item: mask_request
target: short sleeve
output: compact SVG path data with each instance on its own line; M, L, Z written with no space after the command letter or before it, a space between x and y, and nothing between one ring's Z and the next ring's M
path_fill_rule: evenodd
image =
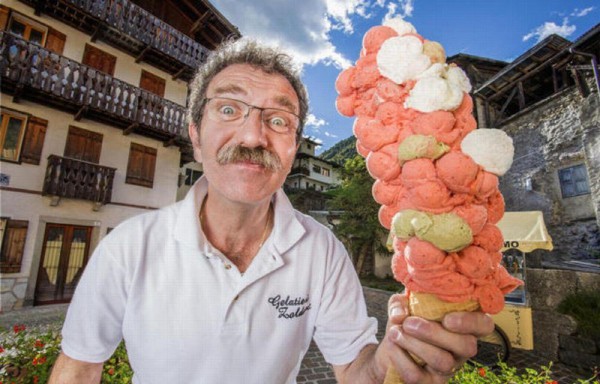
M68 310L62 331L62 350L68 356L77 360L94 363L103 362L111 356L122 339L122 323L127 301L127 287L125 270L102 242L96 249L89 261L79 282Z
M377 320L368 316L363 292L355 270L347 253L341 243L336 239L333 246L333 256L327 266L326 279L315 329L314 339L327 362L334 365L341 365L349 363L356 359L362 349L369 344L377 344L376 334L377 330Z

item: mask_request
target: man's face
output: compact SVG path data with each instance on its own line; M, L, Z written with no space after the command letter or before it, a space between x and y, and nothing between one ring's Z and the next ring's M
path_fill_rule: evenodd
M209 193L216 193L233 202L250 203L262 201L269 198L283 183L292 166L297 147L295 136L297 131L293 129L288 133L278 133L268 128L261 120L260 110L252 109L244 122L238 123L223 122L211 118L205 107L198 134L195 126L190 125L190 135L194 148L196 160L202 162L204 171L209 183ZM237 64L225 68L214 77L207 87L206 98L220 97L239 100L247 104L263 108L276 108L299 114L299 103L297 95L288 80L278 74L268 74L249 65ZM225 153L239 147L252 150L262 149L279 159L281 166L271 169L256 161L239 159L227 160Z

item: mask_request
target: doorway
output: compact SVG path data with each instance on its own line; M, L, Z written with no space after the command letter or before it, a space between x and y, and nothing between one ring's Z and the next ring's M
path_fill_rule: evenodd
M47 223L46 225L39 269L34 298L34 305L39 305L70 302L79 279L88 261L90 246L90 241L93 227L52 223Z

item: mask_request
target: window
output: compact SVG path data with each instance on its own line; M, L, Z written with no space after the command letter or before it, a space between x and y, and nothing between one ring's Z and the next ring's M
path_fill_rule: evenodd
M317 166L318 165L313 165L313 172L317 173L321 173L321 167Z
M152 188L154 177L157 152L155 148L148 147L135 143L131 143L126 179L126 183Z
M158 95L156 96L164 97L165 87L166 81L163 79L149 72L142 70L142 73L139 87L152 93Z
M116 62L116 57L93 46L86 44L82 61L82 63L86 65L96 69L107 74L114 75L114 71Z
M23 141L27 119L26 115L2 109L1 113L0 128L0 147L1 151L0 155L0 159L3 160L18 162L23 142Z
M0 224L2 240L1 244L0 263L0 273L18 273L20 272L28 226L28 221L20 220L13 220L5 218L2 218Z
M20 36L24 39L44 46L55 53L62 54L63 52L66 39L66 35L52 28L40 23L14 11L11 12L10 8L6 7L0 5L0 29L9 31L14 34Z
M559 170L559 179L563 198L571 197L590 193L589 184L587 178L587 172L584 164L580 164L565 169Z
M9 21L7 30L12 33L21 37L25 40L44 46L46 42L46 37L48 32L48 28L22 15L13 12Z
M326 168L322 168L322 175L329 177L330 175L330 170Z
M64 156L66 157L98 164L99 162L103 138L102 134L79 128L70 125L64 152Z
M185 185L192 185L203 175L203 171L198 171L187 168L186 171Z

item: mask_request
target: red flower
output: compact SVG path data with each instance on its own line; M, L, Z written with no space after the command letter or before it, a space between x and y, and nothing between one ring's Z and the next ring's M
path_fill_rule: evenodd
M114 376L115 372L114 368L110 368L107 373L112 376L113 374Z
M33 376L33 382L34 384L38 384L39 382L39 377L37 376Z
M35 357L32 362L33 365L35 366L39 364L38 359L39 358Z
M14 325L13 328L14 333L18 333L25 330L26 328L26 326L22 324L20 325Z
M4 348L0 346L0 353L3 353L4 352ZM0 382L0 384L2 384L2 382Z
M479 376L484 377L486 376L486 370L482 367L478 369L478 372Z
M41 340L37 339L34 344L36 348L40 348L44 347L44 343Z
M46 356L41 356L38 360L39 364L44 364L46 361Z
M558 384L558 382L554 380L550 381L546 381L546 384Z

